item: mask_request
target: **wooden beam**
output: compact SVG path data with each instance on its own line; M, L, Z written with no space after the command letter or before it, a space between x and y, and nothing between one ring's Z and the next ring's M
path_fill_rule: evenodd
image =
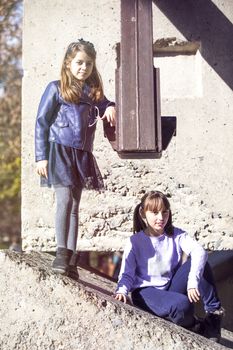
M118 48L118 67L116 71L116 96L117 108L116 149L121 157L144 158L159 157L162 150L159 81L159 70L154 73L153 60L153 44L152 21L152 0L121 0L121 44Z

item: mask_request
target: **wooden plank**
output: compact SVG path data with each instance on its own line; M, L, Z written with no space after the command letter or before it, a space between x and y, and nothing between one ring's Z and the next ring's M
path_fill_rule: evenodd
M138 115L137 96L137 69L136 58L137 54L136 50L137 30L136 25L137 15L136 10L137 4L137 0L123 0L121 4L121 38L119 80L120 83L119 88L121 108L120 112L118 142L119 151L124 150L137 150L138 123L137 119Z
M161 105L160 86L160 72L159 68L154 68L154 95L155 123L155 134L156 148L155 148L157 152L161 152L163 150L162 143L162 131L161 112Z
M139 125L139 150L156 150L156 137L154 101L154 82L153 59L153 44L152 21L152 0L138 0L138 9L137 32L138 36L137 41L137 53L138 79L138 91L139 107L138 111Z
M161 156L162 147L161 130L160 100L159 83L159 74L154 74L153 59L153 43L152 20L152 0L121 0L121 45L118 45L117 50L116 91L117 114L116 135L116 150L122 158L157 158Z

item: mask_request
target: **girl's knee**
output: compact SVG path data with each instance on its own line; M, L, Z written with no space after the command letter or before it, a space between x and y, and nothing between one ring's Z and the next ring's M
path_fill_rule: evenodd
M57 207L60 208L64 208L72 206L73 200L72 192L71 192L69 188L62 188L58 190L56 190L56 195Z

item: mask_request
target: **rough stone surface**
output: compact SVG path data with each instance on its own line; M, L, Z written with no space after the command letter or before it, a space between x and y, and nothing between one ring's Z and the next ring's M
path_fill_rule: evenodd
M187 41L180 40L175 37L171 37L173 38L164 38L156 40L153 44L153 53L154 55L161 54L170 54L168 53L175 54L196 54L197 50L200 49L200 44L199 42Z
M131 234L133 208L145 191L153 189L163 190L170 197L176 226L184 228L207 248L216 250L233 248L233 220L232 216L233 198L233 163L228 160L232 158L233 111L231 82L233 50L231 45L233 16L232 5L229 0L214 0L201 5L209 8L200 8L199 3L192 2L192 19L190 23L188 36L183 30L187 20L181 16L186 6L183 0L177 6L178 13L175 19L180 18L180 23L176 24L159 9L166 2L153 1L154 27L154 39L175 37L179 40L196 40L202 43L197 55L155 58L155 65L160 67L161 77L162 116L177 115L177 134L160 160L122 160L112 150L107 140L103 138L102 125L98 126L95 145L95 154L105 181L106 191L101 194L89 192L83 192L80 212L79 250L118 250L123 248L126 237ZM49 80L58 79L61 62L68 43L80 36L94 42L98 55L97 63L103 78L106 94L110 99L114 99L114 73L116 66L115 44L120 41L120 2L116 0L88 0L48 1L44 7L44 0L31 1L24 0L24 59L22 141L22 228L23 248L28 249L50 251L55 249L54 226L55 198L52 190L40 189L38 178L34 171L33 131L37 107L43 89ZM171 3L167 8L172 10Z
M18 350L76 350L113 349L120 350L147 349L168 350L173 349L180 350L225 349L223 345L216 344L162 319L153 316L129 305L124 305L114 300L111 295L115 287L113 283L80 269L80 281L76 282L68 278L55 275L51 270L52 256L34 252L21 254L8 251L0 251L0 261L1 265L0 276L0 317L1 321L0 334L0 350L7 350L11 349Z

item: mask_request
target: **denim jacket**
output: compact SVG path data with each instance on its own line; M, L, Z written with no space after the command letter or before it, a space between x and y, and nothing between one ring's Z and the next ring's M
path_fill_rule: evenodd
M66 102L62 97L59 91L59 81L52 81L47 86L42 96L39 106L36 120L35 133L35 155L36 161L44 160L48 159L49 149L49 142L54 142L82 150L91 152L93 149L93 145L96 127L95 119L96 117L96 107L98 107L100 116L104 114L105 110L108 106L112 106L116 105L105 97L100 101L96 102L91 100L88 96L88 86L84 91L79 103L77 104Z

